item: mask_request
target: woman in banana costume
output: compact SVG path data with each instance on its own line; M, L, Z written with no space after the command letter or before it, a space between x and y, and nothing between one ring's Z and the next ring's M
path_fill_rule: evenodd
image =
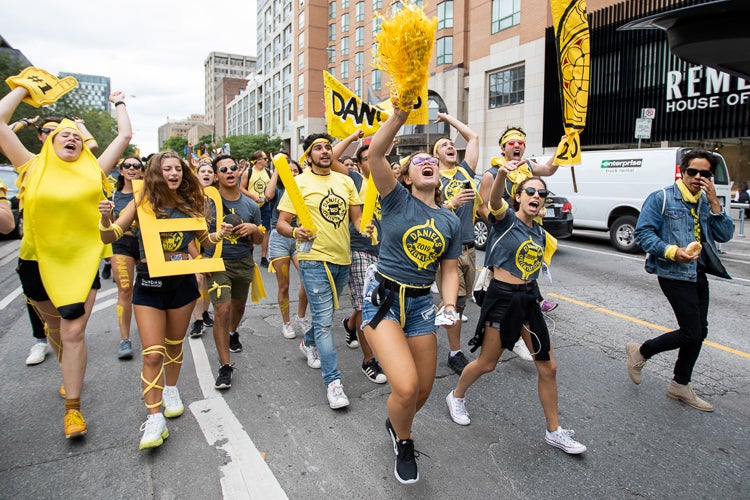
M130 143L132 132L122 92L113 92L109 99L116 109L118 134L97 160L83 140L74 121L64 119L48 137L37 156L28 151L8 125L9 119L22 100L36 106L50 103L75 86L75 80L60 80L42 70L28 68L19 75L6 80L13 89L0 101L0 147L20 174L18 181L20 205L24 212L24 234L19 252L18 271L26 297L38 311L46 324L47 334L58 355L66 397L64 424L66 438L83 436L87 430L85 421L80 411L80 400L87 359L85 328L100 284L98 276L99 263L105 251L105 246L99 238L97 202L104 198L104 188L112 189L105 177Z

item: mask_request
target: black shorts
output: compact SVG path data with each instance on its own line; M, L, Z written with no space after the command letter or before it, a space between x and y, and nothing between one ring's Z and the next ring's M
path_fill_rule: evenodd
M162 287L147 287L140 284L138 273L133 292L132 304L137 305L151 307L161 310L174 309L178 309L196 300L200 295L195 274L173 276L158 278L147 278L151 283L158 282L162 284Z
M549 354L551 347L549 333L538 300L538 288L535 281L520 285L513 285L492 279L485 295L475 335L469 342L473 352L481 345L485 331L485 327L489 326L500 331L501 344L504 349L511 349L520 337L521 329L527 322L533 347L532 353L536 360L545 361L550 359Z
M140 259L140 251L138 239L134 236L130 235L123 235L121 238L112 243L113 254L129 256L136 260L136 261Z
M266 203L260 208L261 216L262 221L261 222L270 232L271 218L273 211L272 207L270 203Z
M19 258L16 270L19 276L24 294L27 298L36 302L45 302L50 300L41 278L38 261L26 260ZM69 320L75 319L81 316L85 313L84 302L60 306L56 306L62 318ZM97 273L92 284L91 289L101 289L101 284Z

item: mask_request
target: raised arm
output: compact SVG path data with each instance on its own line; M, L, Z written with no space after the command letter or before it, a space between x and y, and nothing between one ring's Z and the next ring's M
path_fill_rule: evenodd
M278 170L274 169L271 175L269 182L266 186L264 193L266 200L271 200L275 197L278 180L279 176L278 174Z
M106 175L110 172L124 152L132 139L132 128L130 120L124 100L125 96L123 92L119 91L115 91L110 95L109 100L115 105L117 124L117 135L100 156L98 160L100 167Z
M446 113L438 113L435 123L444 122L448 123L460 133L467 142L464 159L472 170L476 170L479 153L479 135L476 133L464 123L452 116Z
M497 175L494 180L490 194L488 210L491 212L499 210L504 206L503 196L505 188L505 183L509 167L506 164L499 167ZM502 220L507 212L506 210L498 214L493 213L496 220Z
M386 154L391 148L394 138L409 116L409 113L394 107L393 112L375 133L372 140L368 151L369 163L371 174L380 196L384 197L393 190L397 182L392 173Z
M353 141L361 139L365 133L361 130L357 130L346 138L335 144L332 149L332 157L333 159L331 169L348 176L349 169L338 160Z
M18 168L32 158L33 154L27 150L18 137L13 131L9 125L10 118L22 100L28 95L28 91L22 87L16 87L3 97L0 101L0 148L8 159L10 160L14 167Z
M78 117L75 117L74 121L81 134L83 141L90 150L95 153L99 150L99 146L96 140L87 128L86 128L84 120Z

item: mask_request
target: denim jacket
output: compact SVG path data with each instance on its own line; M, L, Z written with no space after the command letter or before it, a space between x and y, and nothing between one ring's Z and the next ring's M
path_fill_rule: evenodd
M644 202L635 230L635 238L637 243L647 254L645 266L647 272L666 278L687 281L696 281L698 260L688 263L682 263L665 258L665 250L670 244L683 248L696 239L693 232L694 220L690 212L690 205L683 199L682 194L675 184L664 189L651 193ZM705 265L705 272L724 278L731 279L718 256L716 242L727 242L732 238L734 231L734 223L724 210L718 214L710 214L710 207L706 195L702 194L697 206L702 236L703 254L701 258Z

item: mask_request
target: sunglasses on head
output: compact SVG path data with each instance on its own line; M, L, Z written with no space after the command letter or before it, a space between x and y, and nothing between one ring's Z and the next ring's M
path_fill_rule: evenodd
M434 157L413 157L412 162L415 166L419 166L423 164L427 163L431 165L438 165L438 159Z
M523 140L510 140L506 142L507 147L508 146L514 147L519 146L523 146L525 145L525 141Z
M699 175L704 178L709 179L713 178L714 174L710 170L706 170L698 169L691 167L685 168L688 176L694 177Z
M124 163L121 165L121 169L141 169L142 167L142 165L137 163Z
M235 164L231 164L233 165L219 167L219 172L224 173L228 171L232 171L233 172L238 170L238 166Z
M523 190L528 196L532 196L536 193L538 194L540 198L545 198L549 195L549 191L545 189L537 189L533 187L527 187Z

